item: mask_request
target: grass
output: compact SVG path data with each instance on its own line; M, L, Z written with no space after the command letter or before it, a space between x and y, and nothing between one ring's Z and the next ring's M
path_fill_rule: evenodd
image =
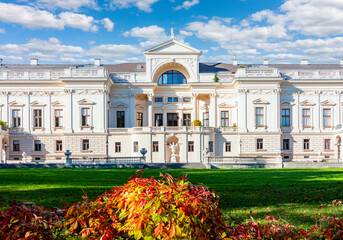
M343 200L343 170L339 169L286 169L230 170L199 170L179 169L177 170L145 170L144 176L148 177L152 175L158 177L160 172L166 171L176 177L188 174L188 179L195 184L200 182L216 192L220 197L220 207L224 213L229 215L232 220L250 219L251 214L255 220L263 220L267 213L292 224L299 228L309 229L324 215L334 215L343 219L343 205L335 206L331 205L333 200ZM13 198L31 201L49 207L56 207L61 206L63 202L74 203L81 200L82 188L91 199L115 186L126 183L129 177L135 174L136 169L0 169L0 199L7 201Z

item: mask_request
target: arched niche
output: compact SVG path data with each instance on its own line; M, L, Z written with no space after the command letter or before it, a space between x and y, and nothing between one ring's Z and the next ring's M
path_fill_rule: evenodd
M187 80L188 81L191 77L185 66L182 65L182 64L175 62L170 62L162 65L158 68L156 70L153 74L153 81L154 83L158 83L158 81L161 75L166 72L172 70L178 71L179 72L183 74Z

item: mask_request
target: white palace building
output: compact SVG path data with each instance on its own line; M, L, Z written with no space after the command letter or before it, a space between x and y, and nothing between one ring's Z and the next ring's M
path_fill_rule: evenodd
M21 161L24 151L29 161L65 161L64 151L70 150L73 157L118 157L141 156L140 149L147 148L146 162L170 162L171 158L170 144L178 144L176 162L199 162L204 161L205 156L229 156L254 157L258 156L282 159L286 161L315 161L319 159L336 162L342 160L341 145L343 130L343 61L339 64L309 64L307 60L302 60L300 64L269 64L267 59L260 65L239 65L235 59L232 64L199 62L201 51L171 39L171 40L144 52L146 63L127 63L115 65L102 65L100 59L94 59L94 64L84 65L47 65L39 64L37 59L31 59L31 65L0 65L0 120L7 122L8 128L1 128L0 147L1 151L0 158L1 162L14 160ZM201 124L194 124L194 120L200 120Z

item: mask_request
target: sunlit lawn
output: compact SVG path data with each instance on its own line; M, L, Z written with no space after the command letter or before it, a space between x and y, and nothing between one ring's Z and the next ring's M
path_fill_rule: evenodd
M190 181L196 184L201 183L213 190L220 196L220 208L234 220L250 219L251 214L255 220L263 220L268 213L277 218L300 227L308 228L313 225L324 215L335 215L343 218L343 206L332 206L332 200L343 200L343 169L274 169L248 170L197 170L181 169L179 170L145 170L144 176L149 177L154 174L157 178L160 172L167 172L176 177L187 174ZM63 202L74 203L81 200L82 188L90 198L94 198L105 191L127 182L129 177L135 174L136 169L0 169L0 200L6 202L10 199L33 201L38 204L50 207L59 207Z

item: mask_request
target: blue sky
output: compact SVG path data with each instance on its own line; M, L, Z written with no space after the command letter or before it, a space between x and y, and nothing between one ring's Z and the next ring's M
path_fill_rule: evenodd
M218 0L214 1L204 0L47 0L16 0L8 1L0 0L0 56L4 63L28 63L30 58L38 58L40 63L91 63L93 58L101 58L103 63L144 62L142 51L170 39L170 28L174 28L176 39L204 51L201 62L222 62L231 63L235 55L241 63L262 63L266 57L272 63L299 63L301 58L308 58L311 63L338 63L343 56L343 0Z

